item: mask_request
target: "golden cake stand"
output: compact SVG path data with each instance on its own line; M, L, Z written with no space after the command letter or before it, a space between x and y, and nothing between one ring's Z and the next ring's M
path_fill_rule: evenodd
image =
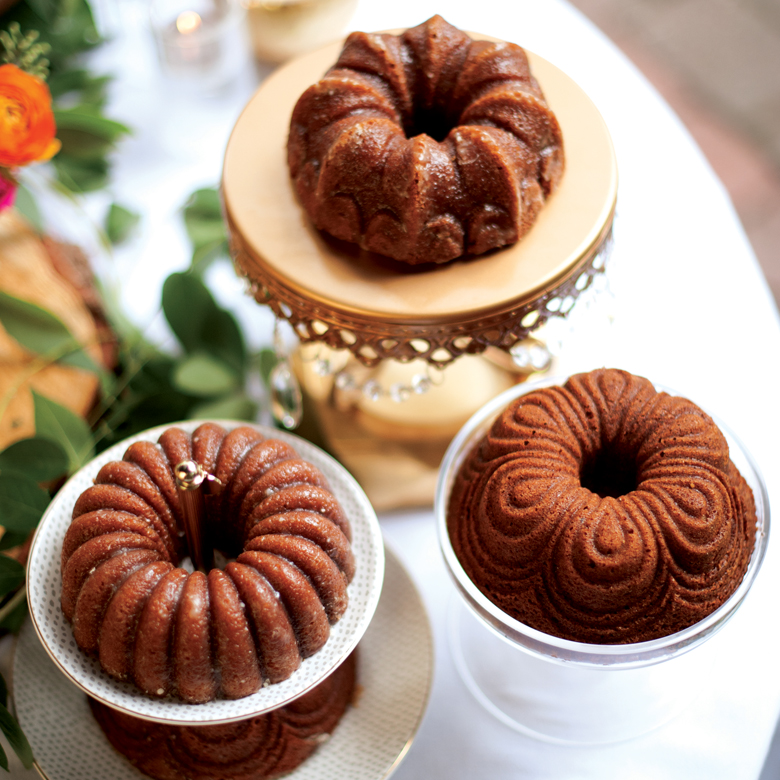
M505 355L552 317L565 316L578 296L601 270L610 240L617 193L617 166L610 135L597 108L574 80L546 60L528 52L532 69L561 125L567 164L563 179L529 233L515 245L478 257L469 257L446 264L411 267L333 239L315 229L297 199L286 163L286 143L291 112L301 93L320 78L338 58L341 41L291 61L266 80L247 105L234 128L225 154L222 193L232 252L238 272L248 279L257 302L270 306L278 318L288 320L305 348L295 356L306 404L305 426L318 426L321 442L353 472L378 510L431 503L440 459L454 433L481 404L524 377L485 355Z

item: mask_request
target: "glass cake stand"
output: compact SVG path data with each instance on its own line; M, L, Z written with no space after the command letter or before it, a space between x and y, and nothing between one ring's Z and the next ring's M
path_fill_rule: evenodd
M448 625L454 662L465 684L480 703L505 724L526 735L557 744L608 744L640 736L666 723L693 701L718 659L718 642L703 644L724 626L747 596L764 559L769 531L769 504L765 483L754 460L728 427L713 417L728 441L731 458L753 491L757 515L756 543L744 578L727 602L698 623L672 635L645 642L616 645L589 644L558 638L535 630L505 614L479 590L464 571L452 547L446 526L446 509L453 480L466 456L488 429L497 415L514 399L541 387L563 384L563 379L550 378L515 387L500 395L474 415L451 443L442 465L436 493L435 510L440 543L447 568L458 591L451 604ZM680 395L665 387L655 386L674 395Z

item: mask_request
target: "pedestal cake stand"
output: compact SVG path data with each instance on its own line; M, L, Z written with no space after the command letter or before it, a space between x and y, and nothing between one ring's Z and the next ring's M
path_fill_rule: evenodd
M103 737L95 738L99 729L89 716L86 698L78 690L117 710L147 720L170 725L208 725L238 721L271 711L291 702L326 678L354 649L367 631L375 613L379 616L358 658L358 686L364 686L373 718L337 730L345 744L366 739L366 730L377 729L389 704L396 708L400 725L387 730L379 750L368 753L379 778L404 754L424 709L431 675L432 643L423 606L401 564L391 558L384 590L385 553L376 517L362 490L344 468L316 447L292 434L256 426L265 437L281 438L294 446L300 455L323 471L352 525L356 574L349 588L349 606L322 650L304 661L290 678L242 699L216 701L202 705L190 705L172 699L152 700L128 683L119 683L103 672L96 660L80 652L59 606L61 545L76 497L89 485L102 464L121 458L128 445L137 440L156 441L166 426L148 431L110 448L74 475L59 492L42 519L32 544L28 568L28 596L32 620L20 638L15 664L16 704L20 721L29 734L42 772L53 780L68 778L139 776L130 764L119 760ZM405 700L396 701L386 670L397 667L398 658L404 659ZM336 755L318 761L349 767L350 754ZM94 757L94 767L86 768L82 752L73 750L73 740ZM122 775L106 769L106 763L125 766ZM200 423L188 421L177 425L190 432ZM397 623L400 614L409 616L409 630ZM219 421L228 430L239 423ZM349 776L349 772L333 769L337 776ZM47 707L41 707L41 696L47 699Z
M266 80L245 108L230 137L224 163L222 193L231 249L239 273L249 280L251 292L259 303L270 306L279 320L288 320L303 345L315 345L299 354L298 373L326 446L357 476L377 509L432 503L437 469L447 443L469 416L490 398L518 381L518 374L484 358L520 350L533 371L533 347L528 353L526 340L551 318L567 316L578 297L602 271L610 247L617 192L617 167L612 142L601 115L583 90L566 73L529 51L531 67L562 127L567 167L559 187L543 209L531 231L515 245L478 257L466 257L441 266L430 264L411 267L329 238L315 229L297 199L286 163L286 143L291 113L298 97L336 61L342 44L336 43L291 61ZM460 375L454 361L463 361ZM443 374L447 381L434 388Z

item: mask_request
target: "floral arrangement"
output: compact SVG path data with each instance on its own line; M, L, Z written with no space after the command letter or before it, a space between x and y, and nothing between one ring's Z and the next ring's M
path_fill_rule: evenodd
M51 161L59 185L72 193L90 192L106 187L110 179L110 154L120 140L131 132L129 128L105 115L105 107L110 76L96 74L85 68L82 56L102 43L88 0L0 0L0 42L14 38L14 30L25 31L25 43L19 33L13 56L4 60L46 81L51 94L53 113L61 148ZM41 71L37 73L31 61L35 56ZM0 63L4 59L0 45Z

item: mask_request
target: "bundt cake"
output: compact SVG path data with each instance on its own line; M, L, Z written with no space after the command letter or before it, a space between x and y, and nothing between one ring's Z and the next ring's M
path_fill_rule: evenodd
M126 757L143 773L159 780L270 780L294 770L323 743L334 730L355 695L355 652L343 664L314 688L289 704L266 714L224 725L186 726L161 725L122 713L90 698L89 702L94 716L115 749Z
M282 440L266 439L252 427L240 427L228 432L218 425L205 422L190 435L175 426L164 431L157 444L141 441L130 445L121 461L102 466L93 484L77 498L62 550L62 611L72 625L76 642L85 652L96 653L104 670L118 680L131 680L147 694L159 697L174 695L190 703L247 696L267 684L286 680L305 658L320 650L347 606L347 587L355 571L349 522L321 472ZM174 466L192 459L223 486L206 498L206 534L230 561L222 568L192 572L180 566L187 554L181 502L174 479Z
M557 186L565 167L561 130L529 68L525 51L513 43L477 41L437 16L399 35L351 33L337 62L322 79L303 93L293 110L288 141L288 163L297 194L315 226L333 236L409 264L447 262L466 253L477 254L516 242L530 229L544 203Z
M486 596L508 615L544 633L582 642L608 644L638 642L669 635L694 624L720 606L735 591L748 566L756 535L756 512L752 491L731 461L726 440L711 418L691 401L656 391L650 381L613 368L572 376L564 385L535 390L509 404L466 458L455 477L448 504L447 525L453 549L467 575Z

